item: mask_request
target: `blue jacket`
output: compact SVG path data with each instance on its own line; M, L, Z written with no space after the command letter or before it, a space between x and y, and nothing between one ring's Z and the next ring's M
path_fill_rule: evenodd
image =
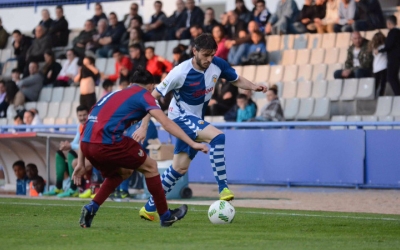
M254 103L251 103L247 105L244 110L243 110L239 108L237 112L237 117L236 121L239 122L241 122L249 120L252 118L254 118L256 114L256 107Z

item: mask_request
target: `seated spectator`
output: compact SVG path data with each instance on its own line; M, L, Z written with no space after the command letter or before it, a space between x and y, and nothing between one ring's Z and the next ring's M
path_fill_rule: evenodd
M266 49L266 45L265 38L262 32L258 30L255 30L251 35L252 44L248 48L246 57L242 59L242 63L246 65L263 65L268 63L268 54Z
M36 119L34 118L38 118L38 114L35 114L35 112L31 110L28 110L24 112L23 121L24 124L27 125L31 126L42 125L40 119ZM26 132L36 132L42 130L40 129L32 129L28 128L27 127Z
M247 9L245 4L244 1L245 0L236 0L235 3L235 7L234 11L238 16L239 20L243 21L246 25L252 20L252 12Z
M142 17L138 14L139 9L139 5L136 3L132 3L130 7L130 12L124 16L124 18L122 22L124 23L126 29L128 29L131 23L131 20L134 18L138 20L141 27L142 24L143 26L143 21Z
M215 56L219 57L225 60L229 59L228 58L229 49L227 48L226 48L225 44L226 40L225 33L224 29L222 25L217 25L213 27L212 33L213 37L217 44L218 45L217 50L215 54Z
M51 37L53 47L60 47L67 46L68 44L69 34L68 23L64 16L63 10L62 6L57 6L56 9L56 20L53 21L48 32Z
M98 42L101 46L96 52L97 57L107 58L108 57L112 57L112 53L114 49L119 47L120 45L121 38L124 32L125 32L125 28L122 22L118 22L118 20L117 15L113 12L111 12L109 16L109 22L110 26L108 27L106 32L102 34L100 34L100 38Z
M144 43L141 35L142 33L139 28L131 28L129 32L125 32L121 40L121 47L120 49L121 53L126 54L130 53L129 52L129 46L134 44L138 44L142 46L143 49L144 47Z
M231 84L225 82L227 81L220 79L219 79L215 85L213 94L208 104L208 108L206 112L206 115L217 116L226 115L224 114L234 106L236 102L236 98L238 94L238 88Z
M253 118L255 117L257 111L256 106L254 103L250 103L247 95L243 94L239 94L236 100L238 108L237 113L236 122L241 122L248 121Z
M267 23L271 15L266 6L265 0L258 0L256 3L256 8L253 14L252 20L256 21L259 26L261 31L264 33L264 30Z
M144 54L144 50L142 48L139 44L134 44L129 47L129 52L130 58L133 64L131 72L130 71L129 76L132 76L139 66L143 68L146 68L147 62L147 60Z
M239 33L243 31L246 31L246 25L243 21L239 19L237 14L233 11L229 11L227 15L227 23L225 26L225 33L228 39L232 39L231 40L239 38Z
M100 43L99 44L101 38L106 36L106 34L108 27L108 23L107 19L100 19L97 25L97 32L95 32L93 36L91 41L87 43L86 48L86 49L91 51L94 52L102 46Z
M146 69L153 75L155 82L161 82L161 77L164 73L168 73L173 67L172 63L165 59L165 58L158 56L154 54L154 47L147 47L145 51L145 54L147 61Z
M19 86L19 90L15 97L14 102L14 107L23 106L25 102L34 102L38 101L39 95L42 88L43 87L44 77L39 71L39 67L37 62L31 62L29 65L29 76L24 78L18 82L17 83L18 88Z
M37 26L35 32L35 38L33 41L26 54L26 65L24 71L24 75L25 77L29 75L29 66L31 62L43 62L44 60L44 55L45 51L50 50L51 50L52 46L51 38L50 37L45 35L46 30L45 29L45 28L41 26Z
M301 28L301 23L297 22L300 13L297 4L294 0L280 0L277 7L276 11L270 18L265 28L265 34L296 34L304 32L304 29Z
M184 12L183 16L180 23L177 25L178 29L176 32L176 38L179 40L185 39L189 39L190 37L190 28L194 25L202 25L204 22L204 12L197 6L195 6L195 1L193 0L187 0L186 3L186 12Z
M77 76L79 69L78 63L79 59L75 54L75 52L73 49L69 49L66 54L67 59L65 61L60 72L57 77L57 79L54 85L54 87L65 87L70 86L71 82L72 84L74 79Z
M95 90L96 82L99 80L100 76L99 70L95 67L95 59L87 55L83 60L83 65L79 73L74 80L75 83L79 83L80 89L80 105L84 106L90 109L96 104L96 97Z
M53 22L53 19L51 19L48 9L43 9L41 12L42 19L39 23L38 26L41 26L45 28L45 33L49 30ZM34 28L32 32L35 38L36 36L36 28Z
M131 71L132 67L132 63L128 57L124 55L117 49L116 48L113 52L113 57L115 60L115 70L114 74L110 75L103 76L103 79L107 79L114 83L118 78L125 79L125 80L129 79L129 72Z
M209 7L210 8L207 8L205 12L204 25L203 29L205 33L212 33L213 28L217 25L219 24L215 19L215 13L213 8Z
M6 94L7 96L6 89L6 85L4 81L5 80L0 80L0 118L2 118L6 117L7 113L7 109L9 105L6 99Z
M278 91L278 89L276 85L274 85L268 89L266 96L269 103L262 108L260 116L255 117L252 121L285 121L284 117L283 110L278 97L277 95Z
M384 96L385 92L386 85L387 79L387 54L386 52L380 53L378 51L384 48L386 39L382 32L377 32L373 37L369 44L369 48L371 52L373 52L374 59L373 62L373 73L375 80L375 95L376 97L380 96Z
M18 64L18 68L21 72L24 70L25 66L25 62L27 54L27 52L29 48L32 44L32 38L24 35L18 30L14 30L12 34L14 40L12 44L14 51L14 55L17 60Z
M190 40L189 51L191 51L194 46L194 40L199 36L202 34L203 34L203 28L199 25L196 24L191 27L190 28L190 33L191 37Z
M37 109L35 108L30 109L29 111L33 112L34 116L32 123L34 125L42 124L42 121L39 115L39 113Z
M25 163L21 160L19 160L14 163L12 167L14 171L15 175L17 179L16 184L16 195L27 195L26 192L27 191L26 189L29 184L29 180L26 174Z
M338 11L339 18L337 22L334 26L334 31L337 32L349 32L353 31L352 27L354 22L356 7L355 0L341 0L339 4L339 13Z
M112 91L113 93L113 88L114 84L113 82L107 79L108 80L105 80L102 84L102 89L103 89L101 97L102 98L107 95L111 93Z
M166 25L168 30L167 33L167 38L168 40L172 40L179 39L176 37L176 33L178 29L178 26L181 22L183 17L186 10L185 8L185 4L183 0L177 0L176 3L176 9L172 15L164 20L164 24Z
M2 20L0 17L0 49L4 49L7 46L9 35L5 29L4 28L2 24Z
M345 69L341 70L334 71L334 79L356 78L360 78L369 77L372 75L372 68L373 56L371 52L368 47L368 40L363 38L359 32L353 32L351 36L352 44L349 48L347 54L347 58L345 64Z
M13 121L14 119L13 125L16 126L20 125L24 125L23 121L23 117L21 117L21 116L18 112L16 116L15 114ZM27 131L25 130L27 129L21 129L22 128L18 129L12 129L13 134L14 133Z
M16 85L14 81L10 80L12 81L9 81L5 82L5 97L3 101L0 105L0 116L3 115L5 115L2 117L7 117L7 109L9 105L14 103L14 99L16 94L19 90L18 86ZM2 113L3 112L5 113Z
M97 2L95 5L95 13L91 20L95 28L96 26L97 28L98 22L102 19L108 20L107 19L107 17L103 11L103 9L101 3Z
M45 63L41 71L41 73L44 77L43 86L53 86L62 68L62 66L55 60L54 53L52 50L48 50L44 53Z
M177 66L178 65L182 62L187 60L191 58L190 57L186 52L187 47L186 46L182 44L178 44L178 46L173 49L173 67Z
M34 197L40 196L39 195L39 194L34 187L34 181L38 178L44 179L42 177L38 175L38 170L36 165L32 163L30 163L26 165L26 173L29 180L29 196ZM44 186L43 187L44 189Z
M16 83L16 82L20 81L21 77L20 79L21 75L22 71L21 72L18 68L14 68L12 71L11 78L12 81Z
M365 31L385 28L385 21L381 6L378 0L355 0L356 8L354 22L352 25L352 29L355 31Z
M324 0L319 0L315 1L315 4L313 5L311 0L306 0L304 4L300 14L299 19L301 23L307 31L311 33L315 33L316 29L316 26L315 21L316 21L320 23L320 20L325 17L326 10L326 6Z
M145 36L145 40L148 41L157 41L164 40L164 39L166 35L166 27L164 24L166 17L165 13L162 10L162 2L160 1L155 1L154 4L155 14L151 16L151 20L150 24L145 24L144 27L144 31L146 32Z
M334 31L334 26L339 17L338 12L338 7L339 3L338 0L327 0L326 4L325 17L321 19L322 18L314 18L314 22L317 30L317 32L321 34L326 32L329 33L333 33Z
M228 55L228 62L232 65L238 65L242 63L242 58L245 56L249 46L252 42L251 37L252 33L259 31L259 27L257 23L254 21L250 21L248 25L248 35L246 32L242 31L240 37L236 39L232 40L228 40L225 45L229 50L230 48Z
M73 50L76 52L78 57L83 59L84 55L85 57L85 52L86 48L90 49L90 45L93 41L93 37L96 33L92 20L86 20L84 27L84 28L79 34L79 35L74 38L72 42L73 46Z
M32 188L35 192L38 195L30 195L33 196L42 196L42 195L44 192L46 184L44 180L41 176L38 176L38 177L34 179L31 183L32 183Z

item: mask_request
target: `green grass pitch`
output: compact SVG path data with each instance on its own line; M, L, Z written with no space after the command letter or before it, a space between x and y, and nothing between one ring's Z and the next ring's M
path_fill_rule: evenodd
M189 206L189 211L186 217L169 228L161 228L158 223L147 222L138 218L138 213L141 203L127 202L118 203L107 201L101 208L95 217L91 228L83 229L79 227L78 222L81 207L88 201L21 199L2 198L0 202L0 249L41 249L113 249L117 250L128 249L218 249L342 249L400 249L400 216L372 214L296 211L244 208L236 208L236 216L233 224L223 225L214 225L210 223L207 217L208 206Z

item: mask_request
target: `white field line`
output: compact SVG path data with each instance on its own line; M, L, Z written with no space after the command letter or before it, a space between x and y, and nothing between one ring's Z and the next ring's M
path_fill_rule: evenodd
M271 212L251 211L241 211L238 213L243 214L268 215L282 216L301 217L309 217L332 218L348 219L363 220L373 220L394 221L400 221L400 219L395 218L383 217L363 217L357 216L323 215L314 214L298 213ZM63 204L45 204L39 203L17 202L0 202L0 205L13 205L36 206L45 206L76 207L80 207L83 205ZM104 205L101 207L105 208L126 209L140 210L140 207L115 206ZM194 212L198 212L207 213L207 210L191 209L188 211Z

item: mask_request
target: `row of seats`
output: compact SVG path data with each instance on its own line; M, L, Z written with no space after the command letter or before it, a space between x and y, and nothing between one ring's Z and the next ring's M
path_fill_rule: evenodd
M347 56L348 48L333 48L325 49L320 48L316 49L286 50L285 49L282 53L280 64L285 65L290 65L297 64L295 65L316 64L326 63L324 64L345 63Z
M356 115L352 116L333 116L331 120L331 121L336 122L376 122L380 121L383 122L387 122L400 121L400 116L359 116ZM384 125L386 126L363 126L362 128L366 130L373 130L378 129L382 130L395 129L400 129L400 126L388 126ZM347 127L343 126L331 126L331 129L335 130L344 129ZM349 129L357 129L357 126L349 126Z

